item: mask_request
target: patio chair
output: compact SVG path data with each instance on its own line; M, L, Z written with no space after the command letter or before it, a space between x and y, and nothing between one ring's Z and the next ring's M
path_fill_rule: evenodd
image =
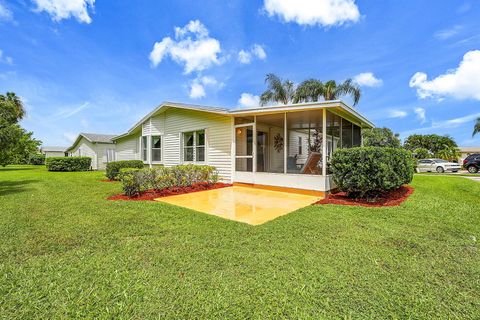
M308 157L300 172L302 174L319 174L320 170L318 164L322 161L322 157L321 153L315 152L311 152Z

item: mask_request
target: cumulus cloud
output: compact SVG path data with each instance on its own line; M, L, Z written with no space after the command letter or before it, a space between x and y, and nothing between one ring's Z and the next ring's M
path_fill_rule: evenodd
M48 13L54 21L60 21L64 19L75 18L80 22L90 24L92 21L88 11L89 9L93 10L94 8L95 0L32 0L37 6L37 11L44 11Z
M445 97L452 97L458 99L471 99L480 100L480 50L474 50L466 53L459 65L456 69L449 70L445 73L431 80L427 80L427 74L423 72L418 72L413 75L409 83L410 87L416 88L418 97L423 98L433 97L441 99Z
M242 93L240 98L238 101L239 106L243 108L254 108L259 107L260 103L260 98L259 96L248 93Z
M257 58L260 60L265 60L267 56L263 46L256 44L254 44L250 50L241 50L238 54L238 61L241 63L245 64L249 64L252 60L253 58Z
M368 87L377 87L382 85L383 81L380 79L376 78L374 74L371 72L364 72L366 73L361 73L355 76L354 75L353 81L357 83L358 85Z
M150 54L149 58L153 67L157 67L161 63L163 59L169 56L172 60L179 64L184 66L184 73L188 74L195 71L201 71L207 69L212 66L222 64L219 55L221 52L220 42L216 39L210 37L208 30L199 20L191 21L184 27L175 27L175 38L165 37L160 42L156 42Z
M326 26L341 25L348 22L357 22L360 17L360 12L354 0L298 0L294 1L290 0L264 0L264 8L269 16L279 16L284 22L294 22L301 25L317 25Z
M393 109L388 111L388 117L391 118L403 118L407 116L409 114L406 111Z
M13 19L13 15L11 11L4 5L0 2L0 21L8 21Z
M11 57L4 55L2 50L0 50L0 63L4 63L10 65L14 64L13 63L13 59Z
M462 27L463 26L457 25L447 29L441 30L435 33L434 36L436 38L440 40L445 40L450 38L456 35L461 31Z
M217 81L214 77L210 76L203 76L195 78L191 83L190 86L189 97L193 99L198 99L202 98L206 96L206 89L207 87L215 89L219 89L223 87L225 85L221 82Z
M414 109L414 111L421 123L422 124L426 122L426 110L424 108L418 107Z

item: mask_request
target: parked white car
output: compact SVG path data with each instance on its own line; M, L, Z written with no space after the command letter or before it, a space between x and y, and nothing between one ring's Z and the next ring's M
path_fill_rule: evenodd
M461 168L460 164L441 159L431 158L433 159L424 159L418 160L417 165L416 172L436 172L440 173L449 172L458 172Z

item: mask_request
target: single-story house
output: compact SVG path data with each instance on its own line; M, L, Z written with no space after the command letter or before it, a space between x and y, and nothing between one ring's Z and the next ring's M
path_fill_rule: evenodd
M45 157L45 158L54 157L64 157L68 155L66 152L67 147L55 146L42 146L40 149L40 153L46 156Z
M139 121L124 134L111 138L116 144L116 160L138 159L150 166L159 165L170 166L189 163L204 164L216 167L223 181L251 185L261 187L298 189L319 192L327 192L335 187L328 168L328 163L333 151L337 148L345 148L361 145L361 129L375 126L357 111L339 100L263 107L252 109L232 109L168 102L163 103Z
M111 140L116 136L114 135L89 133L80 133L74 143L66 151L69 156L86 156L92 158L92 164L91 166L93 170L105 170L107 162L115 161L115 143Z
M464 159L468 157L471 154L480 154L480 147L460 147L458 148L459 150L460 156L458 160L458 163L462 164Z

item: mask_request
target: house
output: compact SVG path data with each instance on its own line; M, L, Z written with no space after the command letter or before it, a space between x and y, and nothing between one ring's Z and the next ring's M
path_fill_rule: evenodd
M204 164L216 167L223 181L234 183L247 184L260 187L281 188L327 192L335 187L328 170L328 163L333 151L337 148L343 148L361 145L361 129L375 126L343 101L331 101L262 107L254 109L230 109L169 102L163 103L139 121L124 134L111 138L116 144L116 160L138 159L150 166L159 165L170 166L188 163Z
M92 170L105 170L107 162L115 161L115 143L111 140L116 135L88 133L80 133L74 143L66 151L69 156L86 156L92 158Z
M458 160L458 163L462 164L464 159L470 155L471 154L480 154L480 147L460 147L458 148L459 150L460 156Z
M53 146L42 146L40 149L40 153L44 155L46 157L44 158L55 157L63 157L67 156L67 155L66 151L67 147Z

